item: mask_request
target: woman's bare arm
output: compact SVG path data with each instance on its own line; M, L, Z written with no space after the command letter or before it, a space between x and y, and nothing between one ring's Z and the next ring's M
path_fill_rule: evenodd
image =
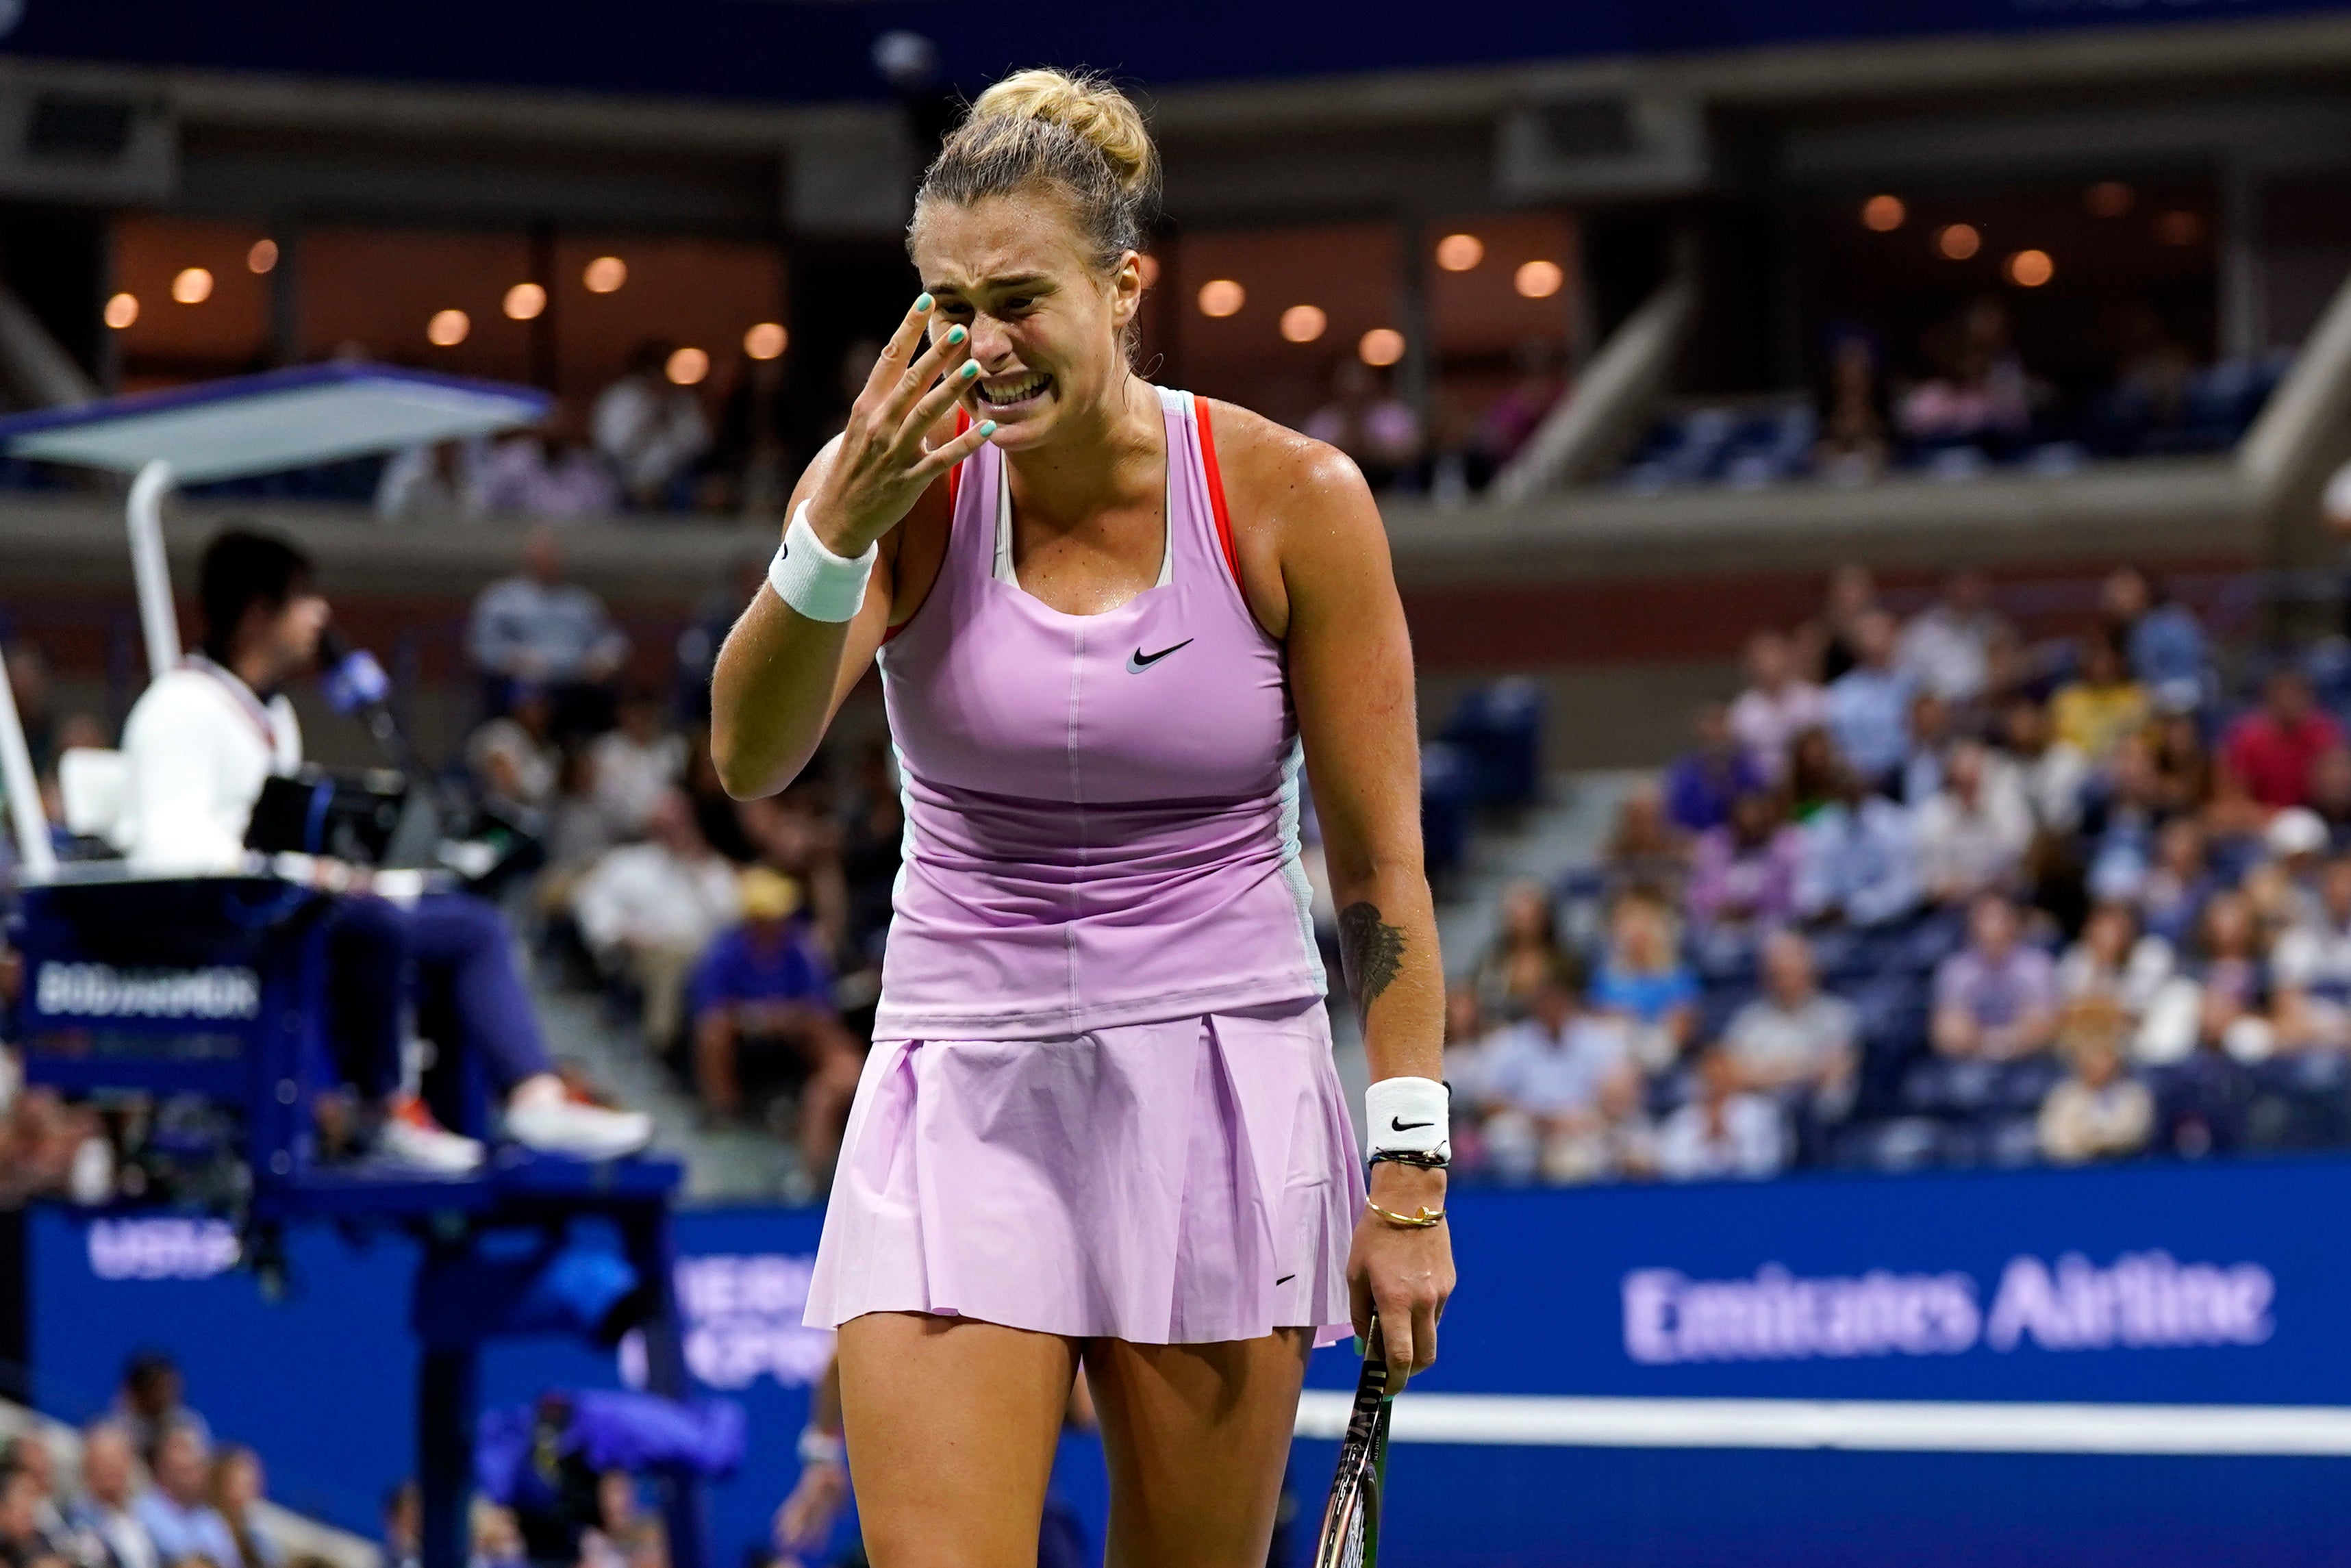
M948 413L971 365L966 329L954 327L926 350L922 346L931 304L927 294L916 303L878 360L843 433L821 453L795 486L787 517L810 503L810 526L828 549L852 559L878 542L883 544L858 613L845 623L810 620L764 589L731 631L713 671L712 753L721 783L737 799L760 798L784 789L813 755L835 710L864 674L891 625L901 575L895 570L899 524L921 506L945 507L939 478L993 433L988 423L934 445L927 439Z
M1220 405L1216 413L1220 455L1229 447L1236 532L1250 536L1242 551L1253 612L1286 640L1290 679L1339 919L1344 979L1363 1025L1373 1078L1442 1078L1444 991L1433 907L1422 860L1415 686L1408 634L1378 509L1354 465L1334 450ZM1359 1330L1375 1308L1392 1364L1400 1375L1427 1365L1436 1356L1436 1320L1455 1281L1445 1229L1402 1229L1368 1215L1358 1230L1352 1265ZM1445 1207L1445 1172L1384 1162L1373 1168L1373 1201L1400 1214Z
M1315 485L1327 497L1312 517L1292 514L1282 541L1287 597L1289 671L1338 915L1345 980L1363 1023L1374 1076L1442 1077L1444 992L1431 897L1422 859L1416 695L1408 635L1377 510L1353 464L1332 453Z
M747 800L776 793L790 782L811 758L840 704L863 676L887 632L893 593L893 550L882 549L859 613L847 622L817 622L798 614L763 585L724 643L712 678L712 753L720 780L730 795ZM830 445L803 476L790 498L793 509L812 493L833 453Z

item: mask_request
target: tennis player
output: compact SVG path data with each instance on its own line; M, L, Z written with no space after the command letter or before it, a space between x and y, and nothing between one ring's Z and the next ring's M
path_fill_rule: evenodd
M1428 1365L1454 1273L1443 1216L1447 1142L1438 954L1418 834L1413 668L1380 516L1346 458L1242 409L1153 387L1130 367L1157 157L1136 108L1103 82L1032 69L985 92L924 178L909 242L925 289L889 342L839 436L801 477L769 583L731 632L714 675L714 760L737 797L777 791L810 758L836 706L878 656L905 790L907 836L875 1035L852 1113L812 1284L808 1322L837 1327L848 1447L867 1547L875 1564L1032 1564L1057 1430L1079 1365L1092 1385L1112 1475L1111 1562L1257 1568L1264 1561L1309 1348L1379 1317L1398 1375ZM1351 986L1373 1063L1368 1191L1335 1073L1299 850L1301 760L1313 783Z

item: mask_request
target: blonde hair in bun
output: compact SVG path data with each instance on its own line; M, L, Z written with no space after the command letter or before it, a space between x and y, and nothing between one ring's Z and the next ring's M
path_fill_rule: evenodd
M1157 154L1140 110L1123 93L1103 78L1040 68L1015 72L987 89L973 106L971 120L1032 120L1063 127L1099 151L1123 188L1134 196L1154 193L1157 178Z
M988 88L973 105L970 115L949 137L923 179L916 199L916 221L926 202L945 200L961 205L1040 185L1056 186L1071 201L1098 268L1110 271L1127 251L1140 249L1157 201L1159 160L1142 113L1125 95L1102 76L1041 68L1016 72Z

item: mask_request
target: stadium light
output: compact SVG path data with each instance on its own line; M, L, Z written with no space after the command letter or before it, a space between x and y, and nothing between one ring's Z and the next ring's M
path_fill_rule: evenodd
M538 318L545 310L548 296L544 287L533 280L514 284L506 293L502 304L503 312L507 318L518 321L528 321Z
M2036 248L2018 251L2008 257L2003 270L2010 282L2021 287L2038 287L2049 282L2053 276L2053 261L2047 252Z
M1485 256L1485 246L1479 236L1467 233L1456 233L1446 236L1437 243L1435 254L1437 263L1442 269L1452 272L1466 272L1479 266Z
M772 361L781 356L788 345L789 334L781 324L774 322L760 322L753 326L746 332L743 343L745 354L754 361Z
M213 293L214 281L213 274L204 267L192 267L183 269L175 276L171 286L172 298L178 303L193 306L205 302Z
M1907 206L1899 197L1889 193L1883 193L1873 196L1865 202L1861 210L1861 220L1865 226L1875 232L1888 233L1899 228L1907 219Z
M1948 225L1938 232L1936 244L1938 252L1946 258L1957 261L1969 259L1977 254L1981 245L1981 235L1973 225L1962 223Z
M1280 320L1280 334L1288 341L1301 344L1315 341L1322 336L1327 327L1327 315L1322 308L1311 304L1298 304L1285 309Z
M2130 185L2121 181L2101 181L2089 186L2085 193L2085 204L2089 214L2103 218L2114 218L2125 215L2136 205L2136 193Z
M617 291L626 283L629 269L622 259L614 256L603 256L591 260L583 270L582 279L584 287L592 293L610 294Z
M118 330L125 329L134 324L139 318L141 308L140 302L134 295L127 292L118 292L109 298L103 309L103 321L108 328Z
M1358 342L1358 355L1364 363L1375 367L1391 366L1400 361L1405 352L1405 341L1402 333L1393 329L1377 327L1364 333Z
M435 313L427 323L426 333L428 340L436 347L448 348L463 343L470 332L470 318L464 310L454 308L446 308Z
M1520 296L1531 299L1547 298L1558 293L1564 281L1563 269L1556 263L1544 258L1527 261L1518 268L1514 277L1514 288Z
M2194 246L2205 236L2205 223L2200 214L2189 210L2172 210L2161 214L2156 223L2156 235L2163 244L2178 246Z
M256 275L265 275L273 271L280 260L280 251L277 242L271 238L265 237L255 242L248 251L246 260L248 271Z
M1203 285L1197 295L1198 308L1203 314L1215 319L1228 318L1238 313L1246 302L1246 291L1239 282L1229 279L1214 279Z
M683 387L695 386L705 379L709 369L709 355L698 347L680 347L669 356L664 368L665 376L672 383Z

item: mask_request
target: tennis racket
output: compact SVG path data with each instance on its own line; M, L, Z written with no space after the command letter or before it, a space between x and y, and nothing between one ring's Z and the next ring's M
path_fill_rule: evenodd
M1382 1493L1393 1398L1389 1391L1388 1369L1379 1326L1374 1320L1313 1561L1313 1568L1375 1568Z

